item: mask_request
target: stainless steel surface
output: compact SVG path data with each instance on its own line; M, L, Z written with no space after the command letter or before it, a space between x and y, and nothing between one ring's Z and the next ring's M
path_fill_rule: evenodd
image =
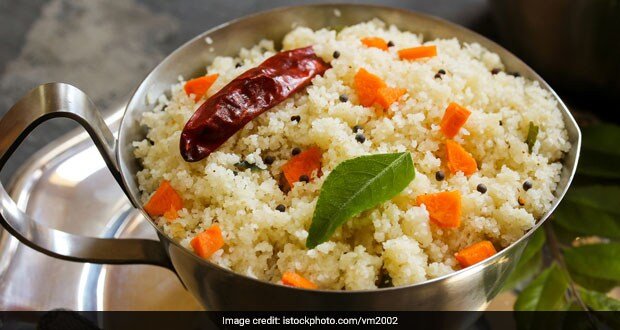
M579 129L569 111L545 82L524 63L496 44L466 29L438 19L407 11L382 7L355 5L318 5L286 8L258 14L226 24L200 35L175 51L148 75L129 102L119 130L119 141L117 147L117 159L125 189L134 205L139 205L139 193L135 177L139 167L132 155L132 141L141 140L145 135L137 121L143 112L151 110L146 100L164 92L170 84L175 82L179 74L188 77L198 74L215 55L232 55L241 47L247 47L264 38L279 40L295 24L316 28L354 24L377 17L400 28L421 33L427 38L456 37L465 42L477 42L500 55L508 70L517 71L527 78L539 81L542 87L550 90L559 102L573 147L563 160L565 164L552 208L537 225L534 230L544 222L566 192L576 168L581 140ZM166 237L153 223L149 222L154 228L181 281L203 306L209 309L283 309L292 310L301 309L448 310L481 310L497 294L506 278L513 269L527 241L533 230L509 247L481 263L457 272L420 284L401 287L359 291L339 291L305 290L264 282L231 272L198 257ZM207 35L214 41L212 45L207 46L204 40Z
M186 290L173 273L163 268L149 265L104 265L97 275L97 297L96 310L203 310L201 306L191 294ZM157 237L152 227L144 217L138 211L134 210L127 213L127 217L121 221L116 236L126 238L153 238ZM130 207L129 203L122 197L125 201L124 206Z
M196 310L201 308L192 296L186 291L173 273L164 268L147 265L100 265L65 261L47 256L23 244L0 228L0 310L47 310L61 308L76 310ZM46 225L75 234L100 237L135 238L154 239L156 235L153 229L138 211L134 209L112 176L87 133L80 131L54 142L36 154L20 170L7 190L20 209L33 218L43 219ZM123 109L118 108L105 120L112 130L117 130Z
M34 220L18 208L0 183L0 222L6 230L33 249L58 258L74 261L120 264L126 263L153 264L171 268L168 258L156 240L128 239L122 240L90 237L72 234L61 230L50 228ZM20 142L39 124L52 118L63 117L75 120L83 126L94 141L108 168L116 180L121 181L114 154L116 140L90 99L80 90L70 85L59 83L50 83L35 88L14 105L7 114L0 119L0 131L5 134L0 140L0 171Z

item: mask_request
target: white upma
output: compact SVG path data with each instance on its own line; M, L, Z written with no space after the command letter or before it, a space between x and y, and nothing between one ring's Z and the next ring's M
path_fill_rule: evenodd
M235 272L267 281L280 282L283 272L296 272L323 289L347 290L374 289L387 275L395 286L422 282L461 269L453 254L465 247L483 240L490 240L498 248L506 247L523 235L550 208L562 168L561 157L570 147L560 110L553 96L534 82L504 72L500 58L477 44L461 44L457 39L423 40L423 36L403 31L376 20L335 31L327 29L315 31L302 27L295 28L283 40L284 50L313 45L316 54L332 65L331 69L313 79L312 84L249 123L206 159L193 163L185 162L179 152L180 134L185 124L200 104L183 91L184 79L172 86L169 95L160 97L152 112L145 112L141 123L148 128L147 139L135 142L135 154L144 168L137 174L145 203L162 181L167 180L183 199L184 207L173 222L163 217L153 219L173 239L190 248L191 238L217 222L226 244L210 257L211 261ZM415 179L396 197L351 219L326 242L313 249L305 248L306 238L322 183L333 168L343 161L362 155L410 151L416 170ZM447 106L453 101L470 110L471 115L454 139L475 158L479 170L468 176L460 172L453 174L446 169L444 138L439 125ZM250 49L242 49L237 57L218 57L206 68L209 74L220 74L206 96L212 95L234 78L276 53L273 41L263 41ZM382 115L370 107L361 106L353 85L354 75L362 68L382 78L388 85L405 89L406 93ZM303 150L315 146L322 150L321 175L307 183L298 181L287 194L279 188L278 178L294 147ZM427 208L414 202L418 195L452 190L460 191L462 198L461 225L457 228L443 228L430 221ZM437 56L411 61L398 59L397 50L422 45L437 45ZM364 46L359 39L370 36L392 41L388 50ZM541 129L530 154L525 141L530 121ZM241 170L234 165L243 160L257 168Z

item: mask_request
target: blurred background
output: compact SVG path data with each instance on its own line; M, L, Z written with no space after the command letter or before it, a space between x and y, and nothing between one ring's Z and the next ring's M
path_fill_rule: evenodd
M172 50L199 33L234 18L279 6L318 2L322 1L250 0L237 1L221 0L92 0L88 1L62 0L0 0L0 110L2 116L24 93L42 82L60 81L74 84L91 96L102 111L107 111L121 104L149 71ZM544 77L561 95L570 106L586 113L584 120L590 120L588 111L608 119L616 120L620 87L620 1L616 0L400 0L350 1L350 2L371 3L410 9L438 16L472 29L500 43L523 59ZM68 121L56 120L41 126L21 147L1 176L4 180L36 150L75 126Z

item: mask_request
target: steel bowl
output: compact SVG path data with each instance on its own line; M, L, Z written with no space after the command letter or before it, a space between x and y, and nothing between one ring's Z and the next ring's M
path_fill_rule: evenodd
M61 83L51 83L37 87L19 100L0 121L0 170L20 142L39 124L54 117L70 118L81 124L91 136L113 175L135 207L148 217L142 208L136 174L141 169L133 154L132 142L145 138L145 132L139 123L142 113L151 110L148 99L166 92L179 76L190 77L203 73L205 65L217 55L235 55L241 47L248 47L263 39L280 40L294 26L305 26L315 29L350 25L376 18L403 29L423 34L427 38L456 38L465 43L475 42L500 55L508 71L515 71L529 79L537 81L555 97L562 112L572 148L564 157L564 166L552 206L535 227L516 242L483 262L456 272L418 284L371 290L344 291L308 290L274 284L235 273L201 258L169 238L151 221L160 241L140 239L106 239L80 236L50 228L30 218L11 200L4 187L0 186L0 210L2 226L26 245L50 256L70 261L113 264L150 264L165 267L176 273L179 279L204 307L211 310L482 310L500 290L507 277L513 270L530 236L548 217L558 204L568 188L576 168L581 142L580 131L569 111L549 86L524 63L500 46L469 30L437 18L405 10L370 5L326 4L276 9L232 21L205 32L180 47L160 63L139 85L128 104L116 139L86 95L75 87ZM214 40L210 46L205 41L206 36Z

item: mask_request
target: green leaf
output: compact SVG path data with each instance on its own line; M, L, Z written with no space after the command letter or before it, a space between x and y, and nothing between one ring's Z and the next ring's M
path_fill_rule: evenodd
M593 316L595 316L594 320L596 329L620 329L620 315L616 312L620 311L620 301L619 301L599 292L587 290L580 288L577 290L582 300L591 311L594 311ZM615 313L609 313L610 311Z
M608 243L606 244L597 244L585 245L564 250L565 261L569 269L581 274L592 277L616 281L620 281L620 243Z
M612 124L599 124L588 126L582 129L583 140L582 144L582 148L611 154L620 155L620 149L618 149L618 141L620 141L620 126Z
M586 149L582 151L577 170L578 175L598 178L613 179L620 179L620 171L618 171L618 164L620 164L620 156L618 155L592 150Z
M581 274L569 268L570 276L573 281L581 286L586 289L593 290L600 292L608 292L612 289L616 287L619 283L618 281L596 278Z
M521 283L530 279L539 272L542 266L542 255L541 251L545 241L545 233L543 228L539 228L532 236L529 240L514 270L510 275L505 284L502 290L510 290L515 288Z
M601 236L616 239L620 239L620 209L617 204L620 200L620 186L589 186L585 187L577 187L570 190L554 214L555 223L567 230L584 235Z
M255 164L247 162L249 161L243 160L239 162L234 164L234 165L238 170L243 171L247 169L250 169L251 171L255 171L262 170Z
M533 124L533 121L529 123L528 131L526 139L526 144L527 142L529 152L531 153L536 141L539 131L539 126Z
M306 244L307 248L312 248L328 240L336 229L352 217L390 199L402 191L414 179L415 171L411 155L406 151L405 153L381 154L357 157L343 162L337 166L327 177L322 187L314 213Z
M602 293L588 290L581 288L578 290L581 298L586 305L593 310L598 311L620 311L620 301L612 298Z
M568 281L556 264L553 264L544 271L525 288L518 297L513 308L517 311L535 311L558 310L565 310L569 305L565 298L566 289L568 288Z
M620 139L620 126L609 124L600 124L587 127L582 130L583 135L582 152L579 163L578 169L578 173L594 177L599 177L616 179L620 179L620 171L617 170L620 163L620 149L617 144Z

